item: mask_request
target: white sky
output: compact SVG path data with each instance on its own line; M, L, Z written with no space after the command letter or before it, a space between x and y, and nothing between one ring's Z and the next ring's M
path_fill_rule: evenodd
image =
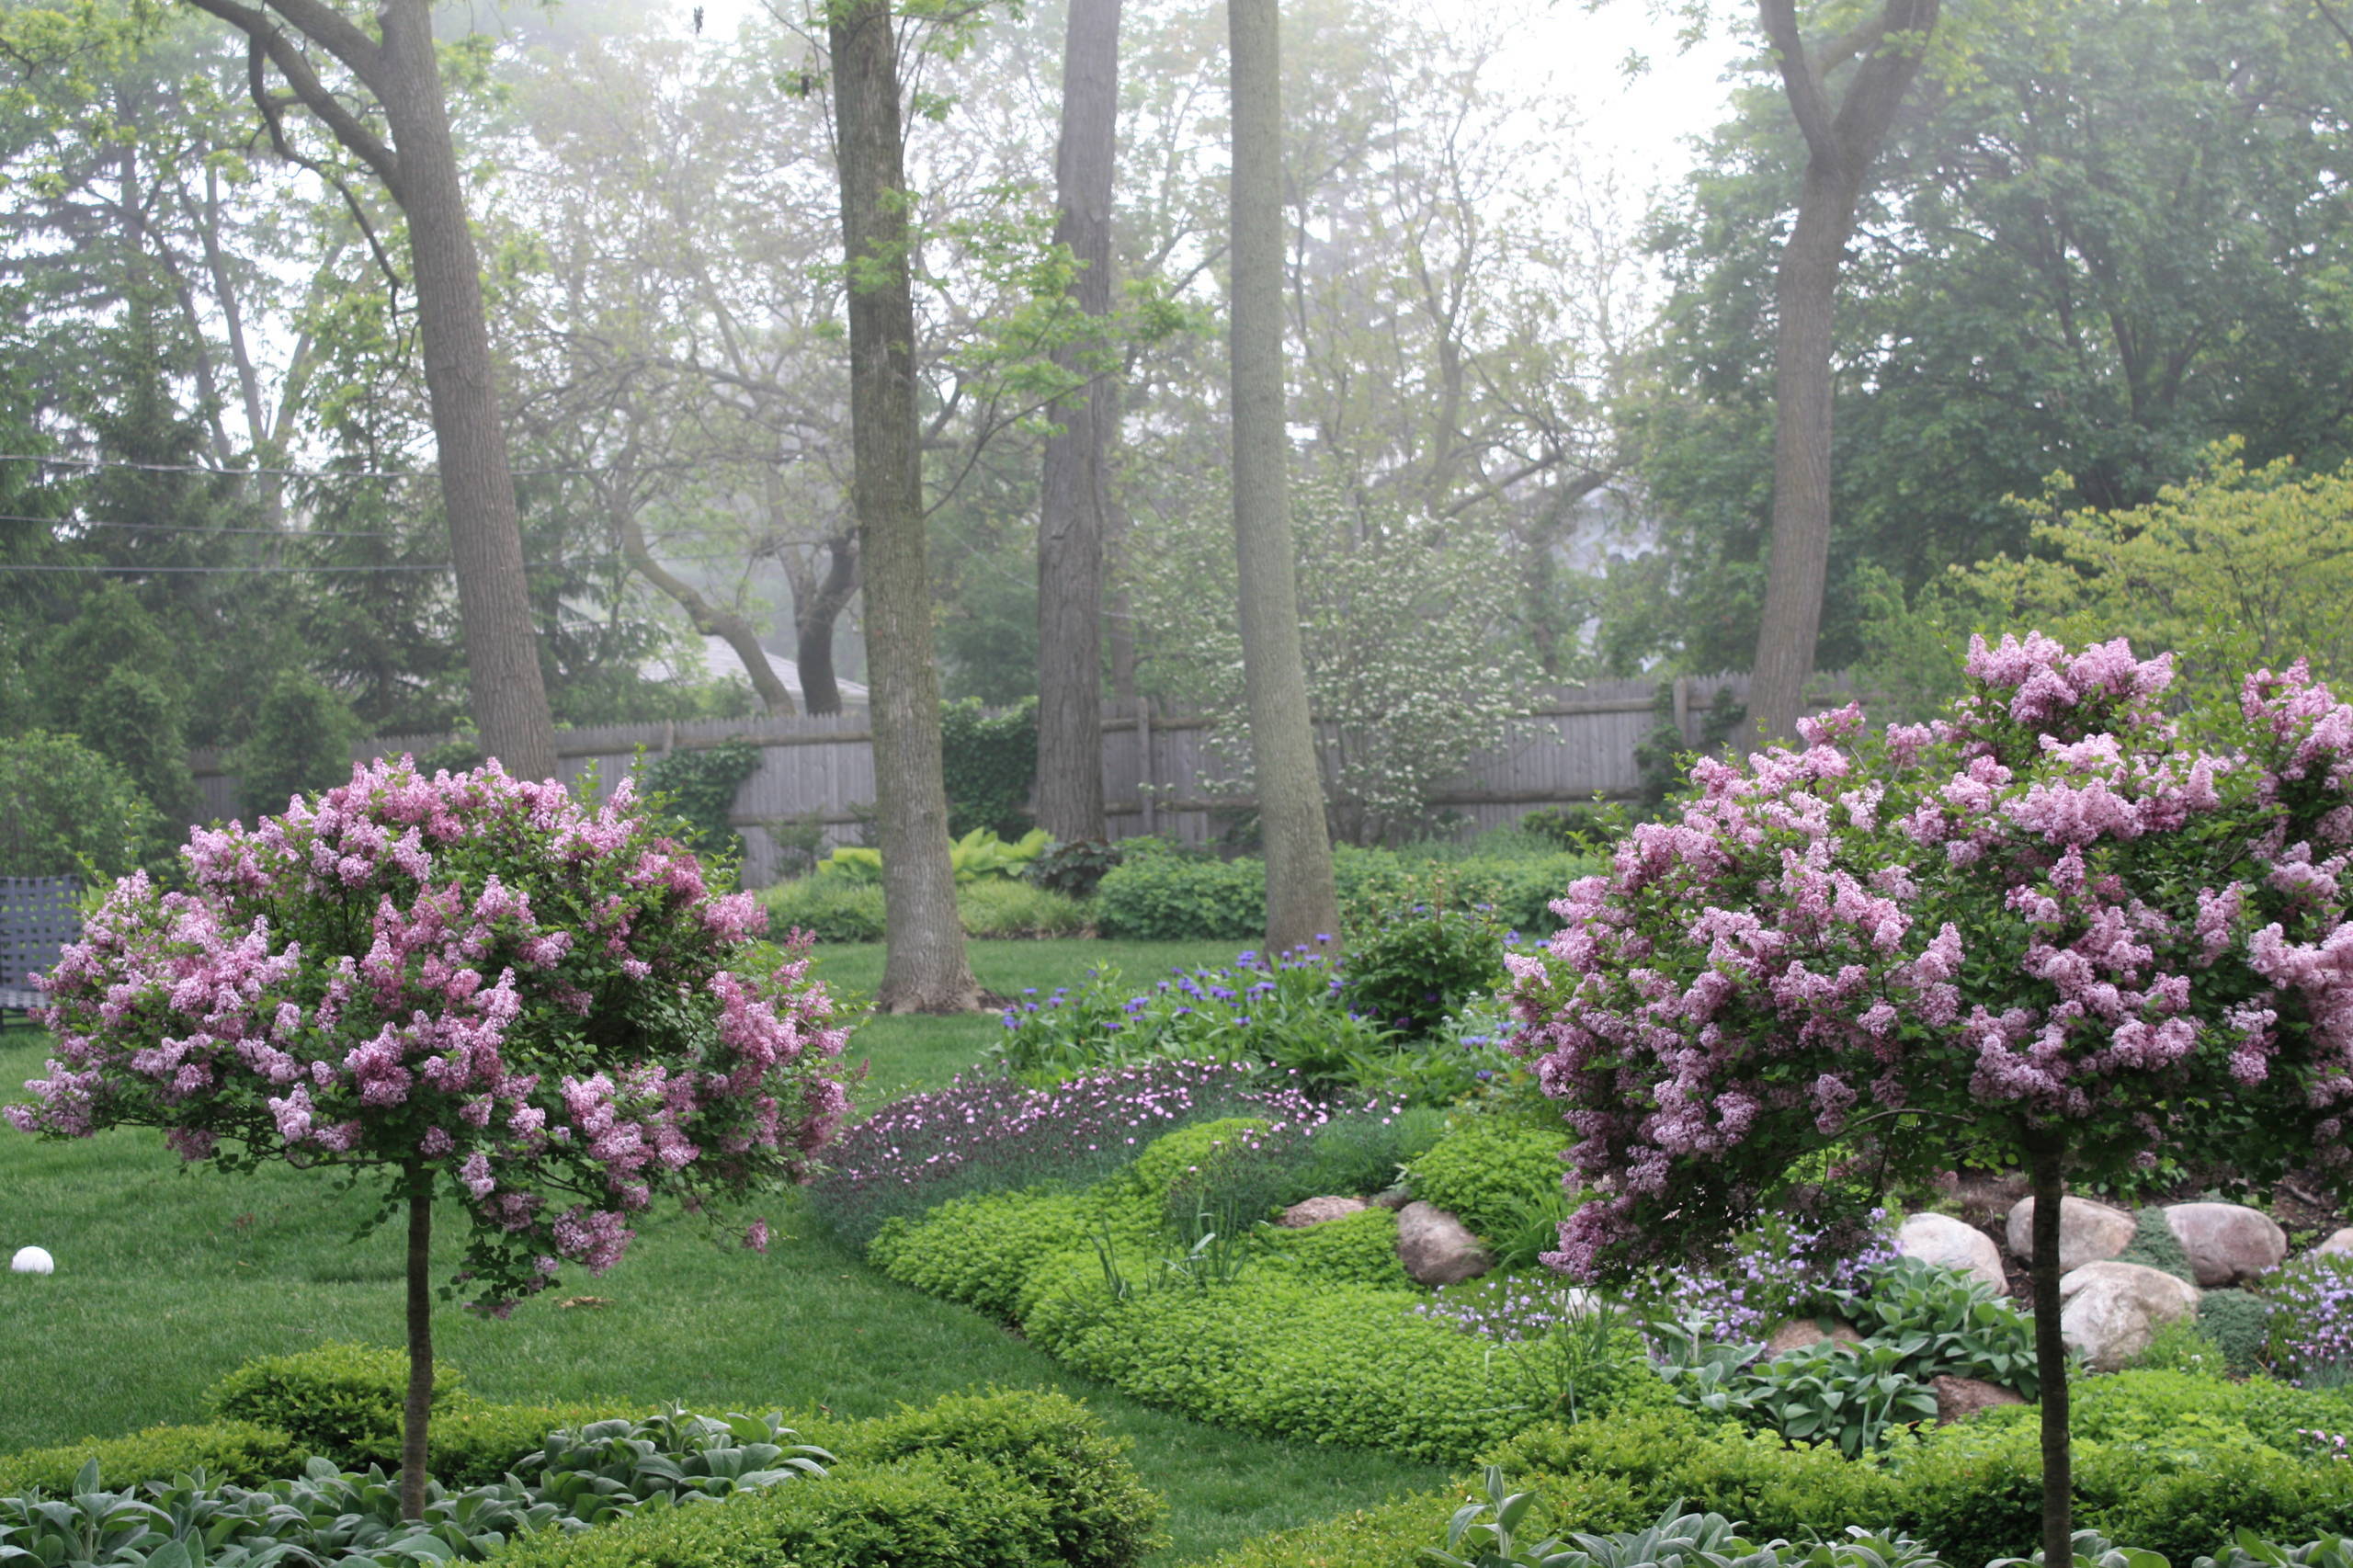
M1569 98L1582 121L1590 173L1615 172L1622 199L1638 214L1656 184L1676 179L1693 162L1688 141L1709 131L1722 118L1726 97L1724 72L1746 50L1740 36L1721 26L1688 51L1678 43L1677 22L1654 15L1653 0L1606 0L1591 7L1583 0L1532 0L1526 46L1506 56L1525 87L1560 91ZM702 0L705 31L727 37L755 10L760 0ZM1441 28L1454 16L1468 23L1496 9L1495 0L1420 0L1421 14ZM1631 54L1647 60L1649 68L1629 79L1622 68ZM1731 3L1719 10L1745 23L1754 8ZM672 9L682 26L695 0L672 0Z

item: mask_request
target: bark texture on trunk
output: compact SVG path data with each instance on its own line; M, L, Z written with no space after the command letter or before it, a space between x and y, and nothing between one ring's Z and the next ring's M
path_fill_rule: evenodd
M871 714L886 921L886 960L876 1006L889 1013L967 1011L979 1006L980 992L968 969L949 859L915 390L914 324L896 40L890 0L829 0L828 19L847 261L854 465L853 499L865 585Z
M1108 507L1108 455L1117 419L1116 387L1108 372L1097 372L1057 411L1062 430L1048 440L1044 453L1038 559L1040 665L1036 821L1061 841L1106 836L1100 727L1104 548ZM1082 266L1072 293L1079 312L1095 321L1108 318L1111 301L1111 225L1121 0L1072 0L1066 30L1062 129L1057 158L1058 213L1055 237ZM1066 369L1078 369L1098 345L1058 347L1053 360Z
M1749 699L1750 735L1758 744L1792 738L1820 632L1831 528L1834 313L1840 267L1871 164L1918 69L1927 36L1936 24L1940 0L1886 0L1877 17L1821 51L1809 52L1798 27L1796 0L1758 0L1762 20L1809 153L1796 220L1783 248L1776 280L1776 324L1774 487L1768 570ZM1850 59L1856 62L1851 80L1834 107L1825 80Z
M1279 0L1232 0L1229 10L1233 117L1231 360L1234 524L1238 563L1239 618L1267 883L1267 945L1275 952L1339 934L1333 864L1302 660L1297 605L1295 551L1286 496L1281 131Z
M434 1381L430 1282L431 1179L429 1171L420 1164L411 1164L405 1171L409 1207L406 1257L406 1333L409 1364L404 1412L401 1478L401 1510L404 1519L421 1519L426 1500L430 1417Z
M2040 1406L2040 1441L2043 1485L2041 1538L2046 1564L2072 1562L2072 1463L2066 1351L2062 1331L2060 1236L2063 1187L2063 1140L2055 1134L2029 1150L2029 1173L2033 1203L2031 1277Z
M540 666L514 494L480 279L426 0L381 0L374 37L324 0L274 0L268 13L232 0L191 1L248 36L256 62L251 79L256 101L281 152L294 154L282 134L283 100L268 87L262 62L275 66L291 92L381 183L405 215L424 366L459 597L472 707L484 748L518 777L545 779L556 774L553 724ZM379 137L321 80L293 37L295 33L335 58L355 75L382 108L390 142Z

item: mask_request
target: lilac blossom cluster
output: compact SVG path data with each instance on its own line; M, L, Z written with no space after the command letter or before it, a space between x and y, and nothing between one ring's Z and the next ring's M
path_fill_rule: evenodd
M2162 710L2172 656L2139 661L2121 640L2073 653L2039 635L1971 646L1968 692L1941 721L1867 735L1859 707L1801 722L1802 748L1696 765L1679 819L1638 826L1618 848L1610 875L1582 880L1553 908L1566 922L1541 953L1509 956L1519 1050L1580 1138L1570 1157L1577 1176L1602 1195L1564 1224L1554 1264L1579 1275L1622 1271L1739 1230L1807 1155L1868 1139L1883 1177L1927 1179L1955 1136L2017 1150L2056 1142L2076 1171L2124 1171L2169 1153L2194 1163L2222 1149L2245 1175L2317 1166L2341 1181L2353 1163L2345 1115L2353 1099L2353 928L2345 922L2353 830L2353 714L2299 665L2246 677L2238 707L2195 732Z
M1264 1119L1279 1134L1320 1126L1329 1114L1295 1086L1267 1085L1243 1063L1159 1061L1035 1088L995 1074L961 1075L946 1088L905 1096L842 1132L829 1152L830 1166L809 1188L813 1207L833 1230L861 1242L870 1239L890 1217L921 1212L964 1192L1085 1182L1131 1162L1154 1137L1194 1122L1243 1115Z
M265 1159L437 1174L472 1222L464 1277L492 1311L548 1285L569 1261L600 1273L618 1260L633 1234L629 1219L665 1190L695 1202L736 1198L800 1174L847 1108L835 1064L846 1040L801 940L767 975L735 973L766 916L747 895L710 887L698 859L642 812L627 781L599 808L584 807L561 783L517 780L497 767L424 778L405 758L356 767L351 781L247 828L197 829L184 851L188 890L165 892L140 874L118 883L44 982L57 1054L6 1119L22 1131L76 1138L115 1125L159 1126L183 1158L244 1169Z
M2302 1384L2337 1387L2353 1381L2353 1258L2323 1254L2290 1263L2267 1276L2259 1287L2269 1303L2269 1353L2274 1364Z

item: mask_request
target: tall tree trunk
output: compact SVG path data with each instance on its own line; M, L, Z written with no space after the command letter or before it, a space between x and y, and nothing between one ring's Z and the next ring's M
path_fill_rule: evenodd
M434 1379L430 1289L431 1173L422 1163L413 1163L404 1169L409 1206L406 1258L406 1323L409 1366L404 1412L400 1504L403 1519L421 1519L426 1500L430 1417Z
M458 168L426 0L388 0L379 11L388 67L375 85L398 152L422 350L469 671L471 701L485 751L518 777L539 780L556 775L553 723L539 661L517 509L475 250Z
M1116 391L1108 371L1097 369L1059 412L1062 429L1045 444L1038 558L1040 665L1036 821L1059 840L1106 836L1101 748L1101 624L1104 547L1108 505L1108 453L1116 420ZM1120 0L1072 0L1066 31L1062 130L1057 159L1058 202L1056 241L1068 246L1082 267L1073 291L1079 311L1093 322L1108 319L1111 297L1111 215L1115 164ZM1054 350L1055 364L1074 370L1099 358L1101 345L1084 341Z
M1809 153L1797 215L1776 276L1775 462L1769 564L1748 703L1751 735L1759 744L1791 738L1819 638L1831 528L1832 366L1834 310L1840 268L1868 173L1919 65L1927 36L1936 24L1939 0L1886 0L1877 17L1813 54L1800 34L1795 0L1759 0L1760 15ZM1826 78L1850 59L1858 63L1835 108L1826 92Z
M1295 550L1286 495L1281 133L1279 0L1231 0L1229 10L1233 118L1231 341L1233 515L1237 553L1239 613L1257 796L1267 865L1268 947L1276 952L1339 934L1332 858L1300 641Z
M2041 1540L2046 1564L2072 1563L2072 1464L2066 1350L2062 1332L2060 1235L2063 1197L2063 1137L2049 1133L2029 1148L2029 1174L2033 1205L2031 1279L2039 1383L2042 1480Z
M891 0L828 0L828 22L848 288L855 510L865 585L871 714L886 922L886 960L876 1005L889 1013L965 1011L979 1006L980 994L967 965L949 858L915 390L915 334L896 42Z
M538 657L515 499L474 248L449 119L427 0L383 0L375 13L380 34L373 36L324 0L273 0L267 12L234 0L188 0L246 35L252 52L251 90L280 154L304 163L282 126L289 97L271 89L262 65L273 64L297 101L374 174L405 215L426 377L459 595L473 710L485 749L517 776L543 779L556 771L553 727ZM296 35L340 61L381 106L392 139L386 143L323 81Z

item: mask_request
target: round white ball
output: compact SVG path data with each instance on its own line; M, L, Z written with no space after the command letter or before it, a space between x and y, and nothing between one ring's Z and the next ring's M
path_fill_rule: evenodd
M28 1245L16 1252L10 1265L12 1272L45 1275L52 1273L55 1266L52 1256L44 1248L35 1245Z

